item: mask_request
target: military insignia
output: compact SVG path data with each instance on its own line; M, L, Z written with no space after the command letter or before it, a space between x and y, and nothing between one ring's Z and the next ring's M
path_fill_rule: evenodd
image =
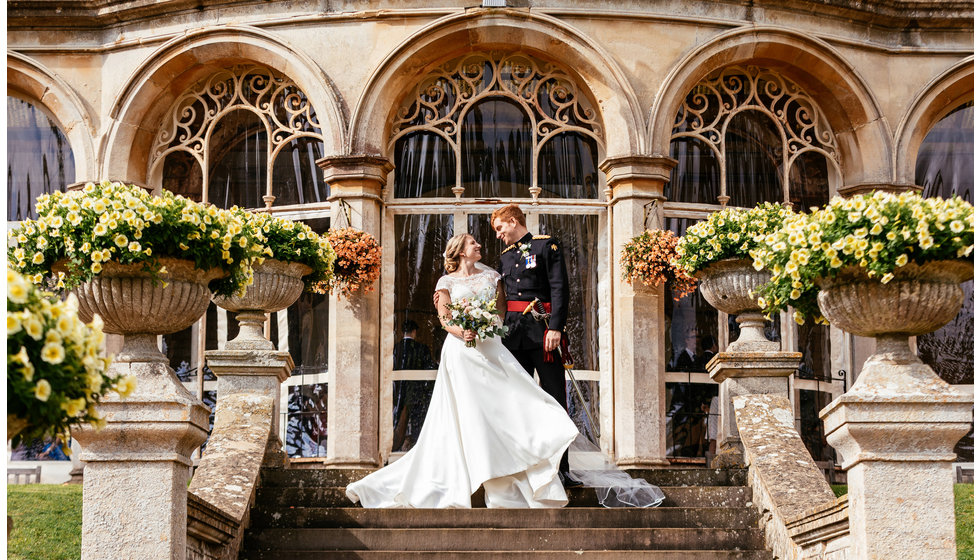
M552 251L558 251L558 247L557 245L553 243L551 246Z
M526 255L525 258L525 269L532 269L536 267L536 255Z
M551 239L551 235L536 235L532 237L534 238L532 239L539 240L546 240Z
M516 245L511 245L507 247L500 253L502 254L506 253L516 247Z

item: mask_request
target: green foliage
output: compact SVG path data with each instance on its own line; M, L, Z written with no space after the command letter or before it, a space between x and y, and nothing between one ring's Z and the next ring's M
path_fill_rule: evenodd
M82 509L82 485L7 485L7 514L13 519L13 528L8 537L7 553L10 560L76 560L80 558Z
M775 203L762 203L753 209L729 208L709 215L707 220L700 222L688 228L677 244L678 259L674 263L691 275L705 268L712 263L727 259L750 259L750 252L760 246L765 236L780 228L785 218L792 215L791 211Z
M280 261L301 263L311 267L312 273L304 277L305 290L326 293L333 275L333 265L336 259L336 255L327 238L319 236L307 224L269 215L265 213L255 213L248 215L254 227L264 235L266 247L263 251L266 256Z

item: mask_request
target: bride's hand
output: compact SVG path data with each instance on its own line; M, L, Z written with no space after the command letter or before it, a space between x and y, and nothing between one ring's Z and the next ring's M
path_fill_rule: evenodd
M469 342L475 340L476 336L475 332L471 330L463 330L463 334L462 338L465 342Z

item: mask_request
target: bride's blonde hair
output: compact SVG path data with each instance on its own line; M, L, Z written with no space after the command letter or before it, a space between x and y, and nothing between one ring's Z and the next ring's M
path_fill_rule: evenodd
M459 269L460 263L460 253L462 252L466 239L471 235L467 233L460 233L452 237L447 244L444 254L444 267L447 273L452 273Z

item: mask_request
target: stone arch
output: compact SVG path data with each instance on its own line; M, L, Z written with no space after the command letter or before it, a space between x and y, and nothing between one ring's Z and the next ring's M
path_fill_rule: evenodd
M342 102L329 79L310 57L284 42L281 38L257 28L229 26L193 32L164 44L139 67L117 96L109 112L110 124L99 151L103 175L138 182L146 182L149 152L157 127L165 112L179 95L205 77L232 64L247 62L260 64L288 76L302 89L309 99L321 124L325 155L342 151L347 121Z
M98 167L95 157L94 143L95 131L94 120L79 95L60 77L35 60L16 52L7 52L7 83L8 91L40 105L50 113L67 137L73 151L76 181L97 179Z
M373 73L352 115L347 153L386 155L388 134L393 117L401 98L434 63L447 60L474 50L504 49L518 47L561 63L585 86L594 101L606 131L618 131L618 134L607 134L605 140L606 157L616 157L641 153L645 150L643 115L636 95L621 69L598 44L560 20L548 16L513 10L473 10L441 19L420 30L397 47Z
M841 169L844 187L873 183L886 183L892 180L890 134L878 102L865 82L844 59L827 43L800 33L777 27L751 26L723 33L691 52L678 62L657 93L650 117L649 141L653 153L668 154L671 133L677 111L686 96L698 82L716 70L735 64L750 64L778 71L807 90L812 97L821 101L821 108L828 119L841 151Z
M915 163L922 142L933 126L951 110L966 102L974 99L974 56L972 55L958 62L931 81L917 93L909 108L896 129L894 156L895 182L913 185L915 181Z

